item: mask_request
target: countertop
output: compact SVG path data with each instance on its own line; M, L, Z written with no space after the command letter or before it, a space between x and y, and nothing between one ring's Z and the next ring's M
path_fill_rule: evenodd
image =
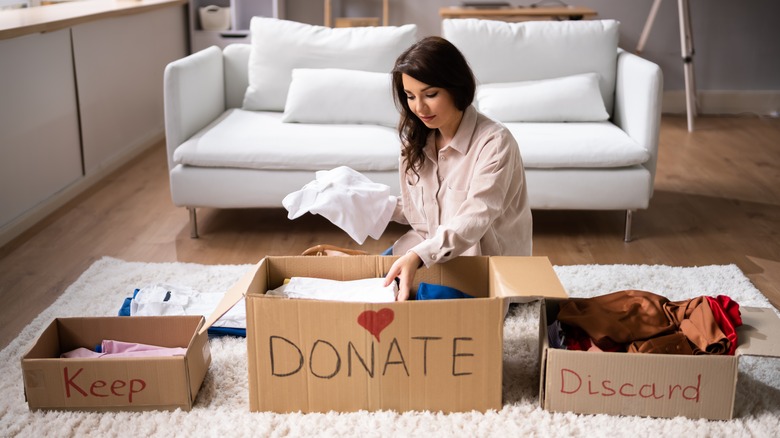
M35 33L55 31L88 22L111 17L135 14L166 7L186 4L188 0L85 0L59 3L50 5L28 8L5 10L0 10L0 40L8 39Z

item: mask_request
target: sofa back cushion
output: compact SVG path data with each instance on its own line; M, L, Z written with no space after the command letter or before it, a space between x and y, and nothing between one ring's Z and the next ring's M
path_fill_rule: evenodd
M615 86L619 22L612 20L552 21L538 21L514 23L487 20L467 19L445 19L442 24L442 36L454 44L463 53L473 70L479 84L501 83L549 79L585 73L598 73L599 85L607 112L612 113Z
M251 48L248 66L248 86L243 103L243 109L252 110L283 111L292 77L292 70L296 68L335 68L387 73L391 71L397 57L416 41L416 25L345 28L332 28L264 17L253 17L250 24Z
M375 124L394 127L398 124L400 117L394 103L392 91L392 78L390 73L386 73L341 69L302 69L293 69L292 77L282 121L288 123L351 124Z
M491 118L505 123L510 122L585 122L604 121L609 119L600 91L598 73L586 73L584 74L534 81L482 84L478 85L475 99L479 110Z
M241 43L228 44L223 50L226 109L241 108L248 86L248 64L252 45Z

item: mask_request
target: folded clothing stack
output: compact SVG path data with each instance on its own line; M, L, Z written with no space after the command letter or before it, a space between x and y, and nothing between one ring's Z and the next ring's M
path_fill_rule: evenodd
M398 290L397 283L393 282L388 286L384 286L385 278L369 278L354 280L342 281L308 277L292 277L281 286L265 293L270 296L280 296L290 298L326 300L332 301L381 303L396 301Z
M126 298L119 312L119 316L159 316L182 315L200 315L207 317L212 314L224 296L224 293L205 293L183 286L164 284L154 284L141 288L135 289L133 296ZM211 326L208 331L209 335L221 335L246 336L246 311L245 304L242 300L237 303L224 315Z
M357 302L371 302L375 303L392 302L396 300L398 292L398 287L395 281L388 286L384 286L385 278L373 278L345 281L306 277L292 277L281 286L266 293L270 296L282 296L288 298L314 299L334 301ZM454 288L442 285L420 282L415 299L420 300L449 299L473 298L472 296Z

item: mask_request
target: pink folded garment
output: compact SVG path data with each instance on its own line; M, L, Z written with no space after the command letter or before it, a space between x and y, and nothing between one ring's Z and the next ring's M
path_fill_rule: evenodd
M98 358L102 356L102 354L89 349L81 347L71 351L63 353L59 356L62 358Z
M178 347L174 347L170 348L151 345L110 340L105 340L101 343L100 352L93 351L82 347L62 354L60 358L105 358L128 357L153 357L176 356L182 356L186 354L186 348Z

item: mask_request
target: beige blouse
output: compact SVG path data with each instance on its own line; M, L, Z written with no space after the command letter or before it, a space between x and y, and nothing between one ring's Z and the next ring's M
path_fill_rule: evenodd
M435 135L431 134L424 149L425 161L420 171L419 182L414 174L404 174L405 158L401 157L400 172L401 193L392 220L409 225L413 228L394 244L393 253L400 256L411 250L419 255L426 267L462 255L514 255L527 256L532 254L532 216L528 201L523 164L517 142L505 126L480 113L471 105L466 109L453 141L436 154Z

